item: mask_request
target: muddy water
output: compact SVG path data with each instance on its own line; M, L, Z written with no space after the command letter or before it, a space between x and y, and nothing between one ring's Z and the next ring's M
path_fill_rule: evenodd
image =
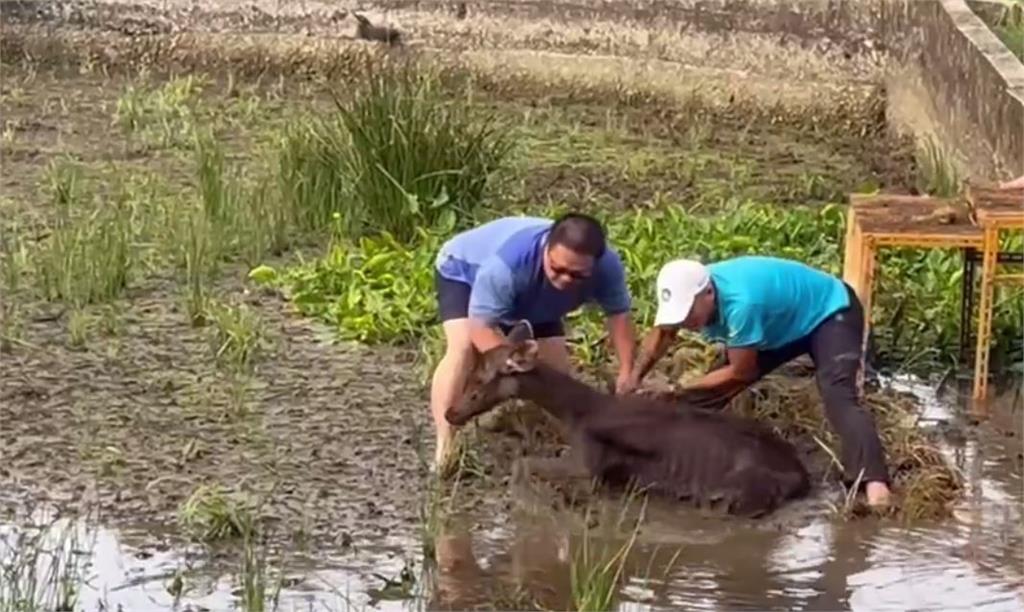
M991 420L973 429L950 428L944 450L969 481L968 494L950 521L903 524L878 518L846 522L831 517L826 499L811 499L789 507L771 520L759 522L728 521L654 503L647 510L647 518L625 566L620 609L809 609L897 610L954 609L1015 610L1024 608L1024 552L1021 412L1012 405L1020 399L1011 395L996 404ZM543 505L543 489L519 490L521 503L509 514L482 520L483 529L460 529L458 517L437 537L438 567L425 575L420 569L420 543L414 532L396 532L340 550L310 550L276 558L271 575L283 577L278 609L380 609L493 607L516 610L540 605L561 610L571 605L570 561L584 540L579 521L570 516L535 509ZM114 530L80 525L77 548L89 551L87 579L78 609L154 610L175 608L175 574L184 576L177 609L229 610L239 607L239 557L209 554L199 549L166 549L143 530ZM611 550L626 542L625 527L611 536L621 505L609 502L591 524L590 549ZM957 421L957 413L922 385L895 383L919 395L923 404L922 427ZM416 580L406 588L385 588L384 578L398 580L405 567ZM12 525L7 524L0 533L10 543ZM0 548L9 561L9 547Z

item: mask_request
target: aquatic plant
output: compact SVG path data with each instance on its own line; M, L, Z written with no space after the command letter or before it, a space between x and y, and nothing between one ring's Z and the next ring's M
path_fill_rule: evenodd
M235 374L246 374L251 372L254 361L265 341L264 336L263 323L258 315L244 304L233 305L211 300L206 309L208 319L213 323L214 333L211 339L211 346L216 360Z
M231 494L218 485L212 486L202 485L194 490L190 496L182 505L179 512L179 521L186 530L202 541L208 542L239 537L251 537L257 529L253 512L253 505L246 499L236 494Z
M0 227L0 262L3 291L0 295L0 353L10 352L14 344L19 341L22 331L22 317L19 302L21 298L23 279L27 265L27 253L21 237L21 229L16 225Z
M81 185L79 167L66 162L56 162L50 166L48 174L49 190L55 211L55 222L51 233L34 254L36 272L44 297L53 300L60 300L73 305L83 305L112 299L122 294L127 285L134 262L131 247L131 210L120 201L104 207L92 206L92 197Z
M282 142L279 170L282 192L307 227L326 228L337 217L346 236L386 232L403 241L414 238L419 228L440 227L447 231L482 207L492 175L503 167L512 147L511 133L499 125L495 115L475 110L464 96L441 87L439 76L428 67L401 63L379 65L347 100L336 98L336 114L326 117L303 117L289 127Z
M590 523L592 508L588 507L585 514L584 531L580 539L580 545L573 555L570 565L571 593L573 610L601 612L614 609L616 597L622 580L627 559L635 543L645 516L647 498L637 489L631 487L622 505L617 526L621 526L628 514L628 508L635 499L642 499L642 505L638 516L634 517L632 526L625 541L617 547L609 548L606 543L597 551L593 550L598 544L598 539L592 533Z
M88 579L88 561L95 542L95 532L88 519L80 524L58 516L49 519L31 520L27 524L6 526L0 533L0 612L41 612L55 610L75 610L78 606L80 594Z
M638 325L649 325L653 317L652 287L660 265L669 258L691 256L708 262L739 255L771 255L795 259L837 275L842 269L841 243L846 220L842 206L780 208L769 204L746 201L729 201L707 214L672 203L658 210L623 213L597 212L606 221L609 238L624 260ZM334 325L340 337L370 343L419 343L424 363L433 363L443 346L435 328L436 306L433 294L433 258L446 235L421 229L414 240L403 242L389 235L338 241L324 258L308 261L286 271L279 280L300 310ZM954 362L959 338L961 268L957 254L940 251L885 251L880 258L873 319L874 364L880 368L901 368L914 358L913 369L919 371ZM599 312L589 309L569 315L570 338L576 358L588 365L607 363L608 355ZM1021 322L1024 318L1024 296L1012 295L1001 301L996 311L994 356L996 363L1017 349ZM532 209L533 215L556 216L561 208Z
M241 607L245 612L264 612L268 609L277 610L279 597L283 582L279 576L277 580L272 580L268 572L268 551L266 546L256 534L246 533L243 537L240 574L241 587L240 591Z

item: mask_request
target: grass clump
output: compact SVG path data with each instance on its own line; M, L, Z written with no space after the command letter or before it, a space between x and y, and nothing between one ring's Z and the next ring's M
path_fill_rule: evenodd
M641 510L625 542L616 547L610 547L606 544L598 551L593 550L598 541L591 532L590 521L590 508L587 509L585 526L580 545L573 555L570 565L571 592L573 609L583 612L602 612L614 609L619 588L621 584L627 559L637 539L646 509L646 497ZM628 502L623 506L619 524L624 519L628 506ZM630 501L637 496L637 490L632 490L626 498Z
M347 237L387 231L402 241L413 239L420 227L438 227L450 229L482 207L493 175L504 167L512 148L511 134L497 123L495 116L474 110L463 93L444 88L439 74L425 67L399 62L378 68L347 100L336 99L336 114L325 118L305 117L286 130L279 167L283 193L306 227L325 228L337 217Z
M229 493L219 486L203 486L197 488L181 507L179 513L179 521L186 530L201 541L210 542L240 537L248 537L256 533L256 527L252 504L241 496Z
M187 148L192 141L197 123L198 102L204 86L202 79L190 75L186 77L173 79L159 87L153 88L130 85L118 100L114 113L113 121L127 134L136 136L144 146L151 148L172 147Z
M1024 62L1024 3L1019 0L1003 0L1004 7L1000 10L998 15L991 25L992 29L1009 50L1022 62Z
M207 308L208 318L212 321L214 328L212 347L217 362L237 374L251 373L253 364L264 342L263 322L253 310L242 304L235 306L212 301Z
M13 526L0 532L0 612L28 612L78 609L82 587L87 584L88 556L95 541L95 533L90 529L61 518L43 523L24 526Z
M896 511L905 520L947 517L950 511L950 504L961 496L964 487L962 475L946 461L927 431L919 428L917 421L918 412L912 399L891 394L883 390L866 393L863 403L872 412L886 454L897 502ZM814 440L830 457L837 476L841 471L839 439L826 419L817 387L813 379L774 374L761 381L748 393L741 394L731 403L732 410L767 423L787 439ZM848 516L858 510L854 505L854 491L848 491L839 513Z
M22 322L19 301L22 288L22 278L27 265L27 253L20 236L18 226L0 228L0 264L2 271L3 292L0 296L0 353L11 351L14 343L18 342L22 333Z
M265 544L258 537L251 534L245 534L242 549L240 602L242 610L246 612L264 612L268 609L276 610L280 592L284 582L279 579L273 582L268 574L267 550Z
M50 169L49 179L52 198L56 211L56 221L51 233L36 255L38 274L45 298L80 305L109 300L119 296L127 286L133 263L131 209L122 202L114 202L107 206L94 207L89 196L81 188L80 173L76 167L58 163Z
M949 153L934 139L930 138L919 149L917 162L919 171L917 182L917 186L920 191L936 197L954 197L961 193L963 181Z
M213 241L211 223L205 214L200 211L187 212L184 222L184 239L178 246L180 259L184 269L186 310L192 324L196 326L205 324L208 310L209 286L216 269L215 243Z

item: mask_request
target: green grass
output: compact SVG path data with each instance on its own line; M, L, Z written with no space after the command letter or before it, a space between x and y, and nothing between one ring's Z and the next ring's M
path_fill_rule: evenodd
M18 226L0 227L0 262L3 291L0 295L0 353L10 352L14 344L20 341L23 330L22 316L19 301L23 283L23 276L28 265L27 252Z
M643 519L646 502L644 498L642 509L625 541L616 548L594 536L589 525L590 510L588 508L586 525L579 546L573 555L570 565L570 580L573 609L582 612L602 612L614 609L619 588L622 582L627 559L635 544ZM631 492L623 506L621 520L635 495Z
M1002 0L1005 5L993 23L989 23L995 34L1020 61L1024 63L1024 3L1019 0Z
M121 295L127 286L135 259L132 252L132 209L122 201L113 201L99 207L92 202L92 195L83 189L80 182L80 171L76 166L66 163L56 163L51 168L48 177L51 197L55 212L55 223L50 234L34 257L38 276L45 297L75 305L81 305L110 300Z
M246 612L264 612L269 609L274 610L278 609L278 598L283 585L280 579L273 581L268 574L268 549L253 534L246 534L243 539L240 574L241 587L240 591L241 609Z
M250 537L256 533L256 524L252 504L245 497L227 492L220 486L203 486L197 488L183 504L179 512L179 521L185 530L201 541L210 542L228 539Z
M191 145L198 120L198 113L200 97L206 84L204 80L190 75L172 80L158 87L148 87L144 85L129 85L118 100L115 108L113 120L127 135L135 137L145 148L187 148Z
M457 93L442 87L439 77L430 70L406 64L382 66L347 99L336 99L336 110L326 117L304 116L290 126L282 143L279 170L283 193L306 227L321 228L338 223L347 237L386 232L403 241L413 238L420 227L452 228L483 206L493 174L502 167L513 147L509 132L497 123L494 115L478 111Z
M80 594L88 579L87 555L92 551L95 535L91 529L65 520L54 520L47 523L13 527L0 536L0 612L47 612L55 610L76 610L80 604Z
M211 343L214 355L219 364L237 374L248 374L252 372L255 360L264 343L264 332L262 320L252 309L243 304L236 305L226 304L214 301L207 305L208 319L212 322L214 330Z
M687 256L712 261L739 255L762 254L796 259L837 275L841 274L841 248L845 219L843 207L778 207L764 203L732 201L713 211L687 210L679 203L667 203L661 210L602 214L611 240L624 260L639 325L649 325L653 317L653 284L660 265L669 258ZM387 236L337 243L325 258L313 260L285 272L282 282L301 311L333 324L342 338L370 343L419 343L426 362L432 363L442 346L436 329L436 313L431 262L445 234L423 232L417 241L405 244ZM954 357L959 333L960 277L962 270L958 254L941 251L887 251L880 259L879 287L876 291L874 339L882 367L897 367L915 355L925 354L920 367L947 366ZM598 339L604 334L599 313L590 308L569 316L574 354L584 364L599 365L609 358ZM1018 347L1014 344L1024 312L1024 298L1010 294L999 304L996 321L996 354L1008 358ZM560 208L534 209L530 213L555 216Z

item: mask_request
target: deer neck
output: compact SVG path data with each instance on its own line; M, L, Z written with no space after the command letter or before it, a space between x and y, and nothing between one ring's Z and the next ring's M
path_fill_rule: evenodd
M584 413L592 411L607 401L607 396L573 377L545 364L538 362L530 372L519 376L519 397L533 402L541 406L556 418L570 426L579 421Z

